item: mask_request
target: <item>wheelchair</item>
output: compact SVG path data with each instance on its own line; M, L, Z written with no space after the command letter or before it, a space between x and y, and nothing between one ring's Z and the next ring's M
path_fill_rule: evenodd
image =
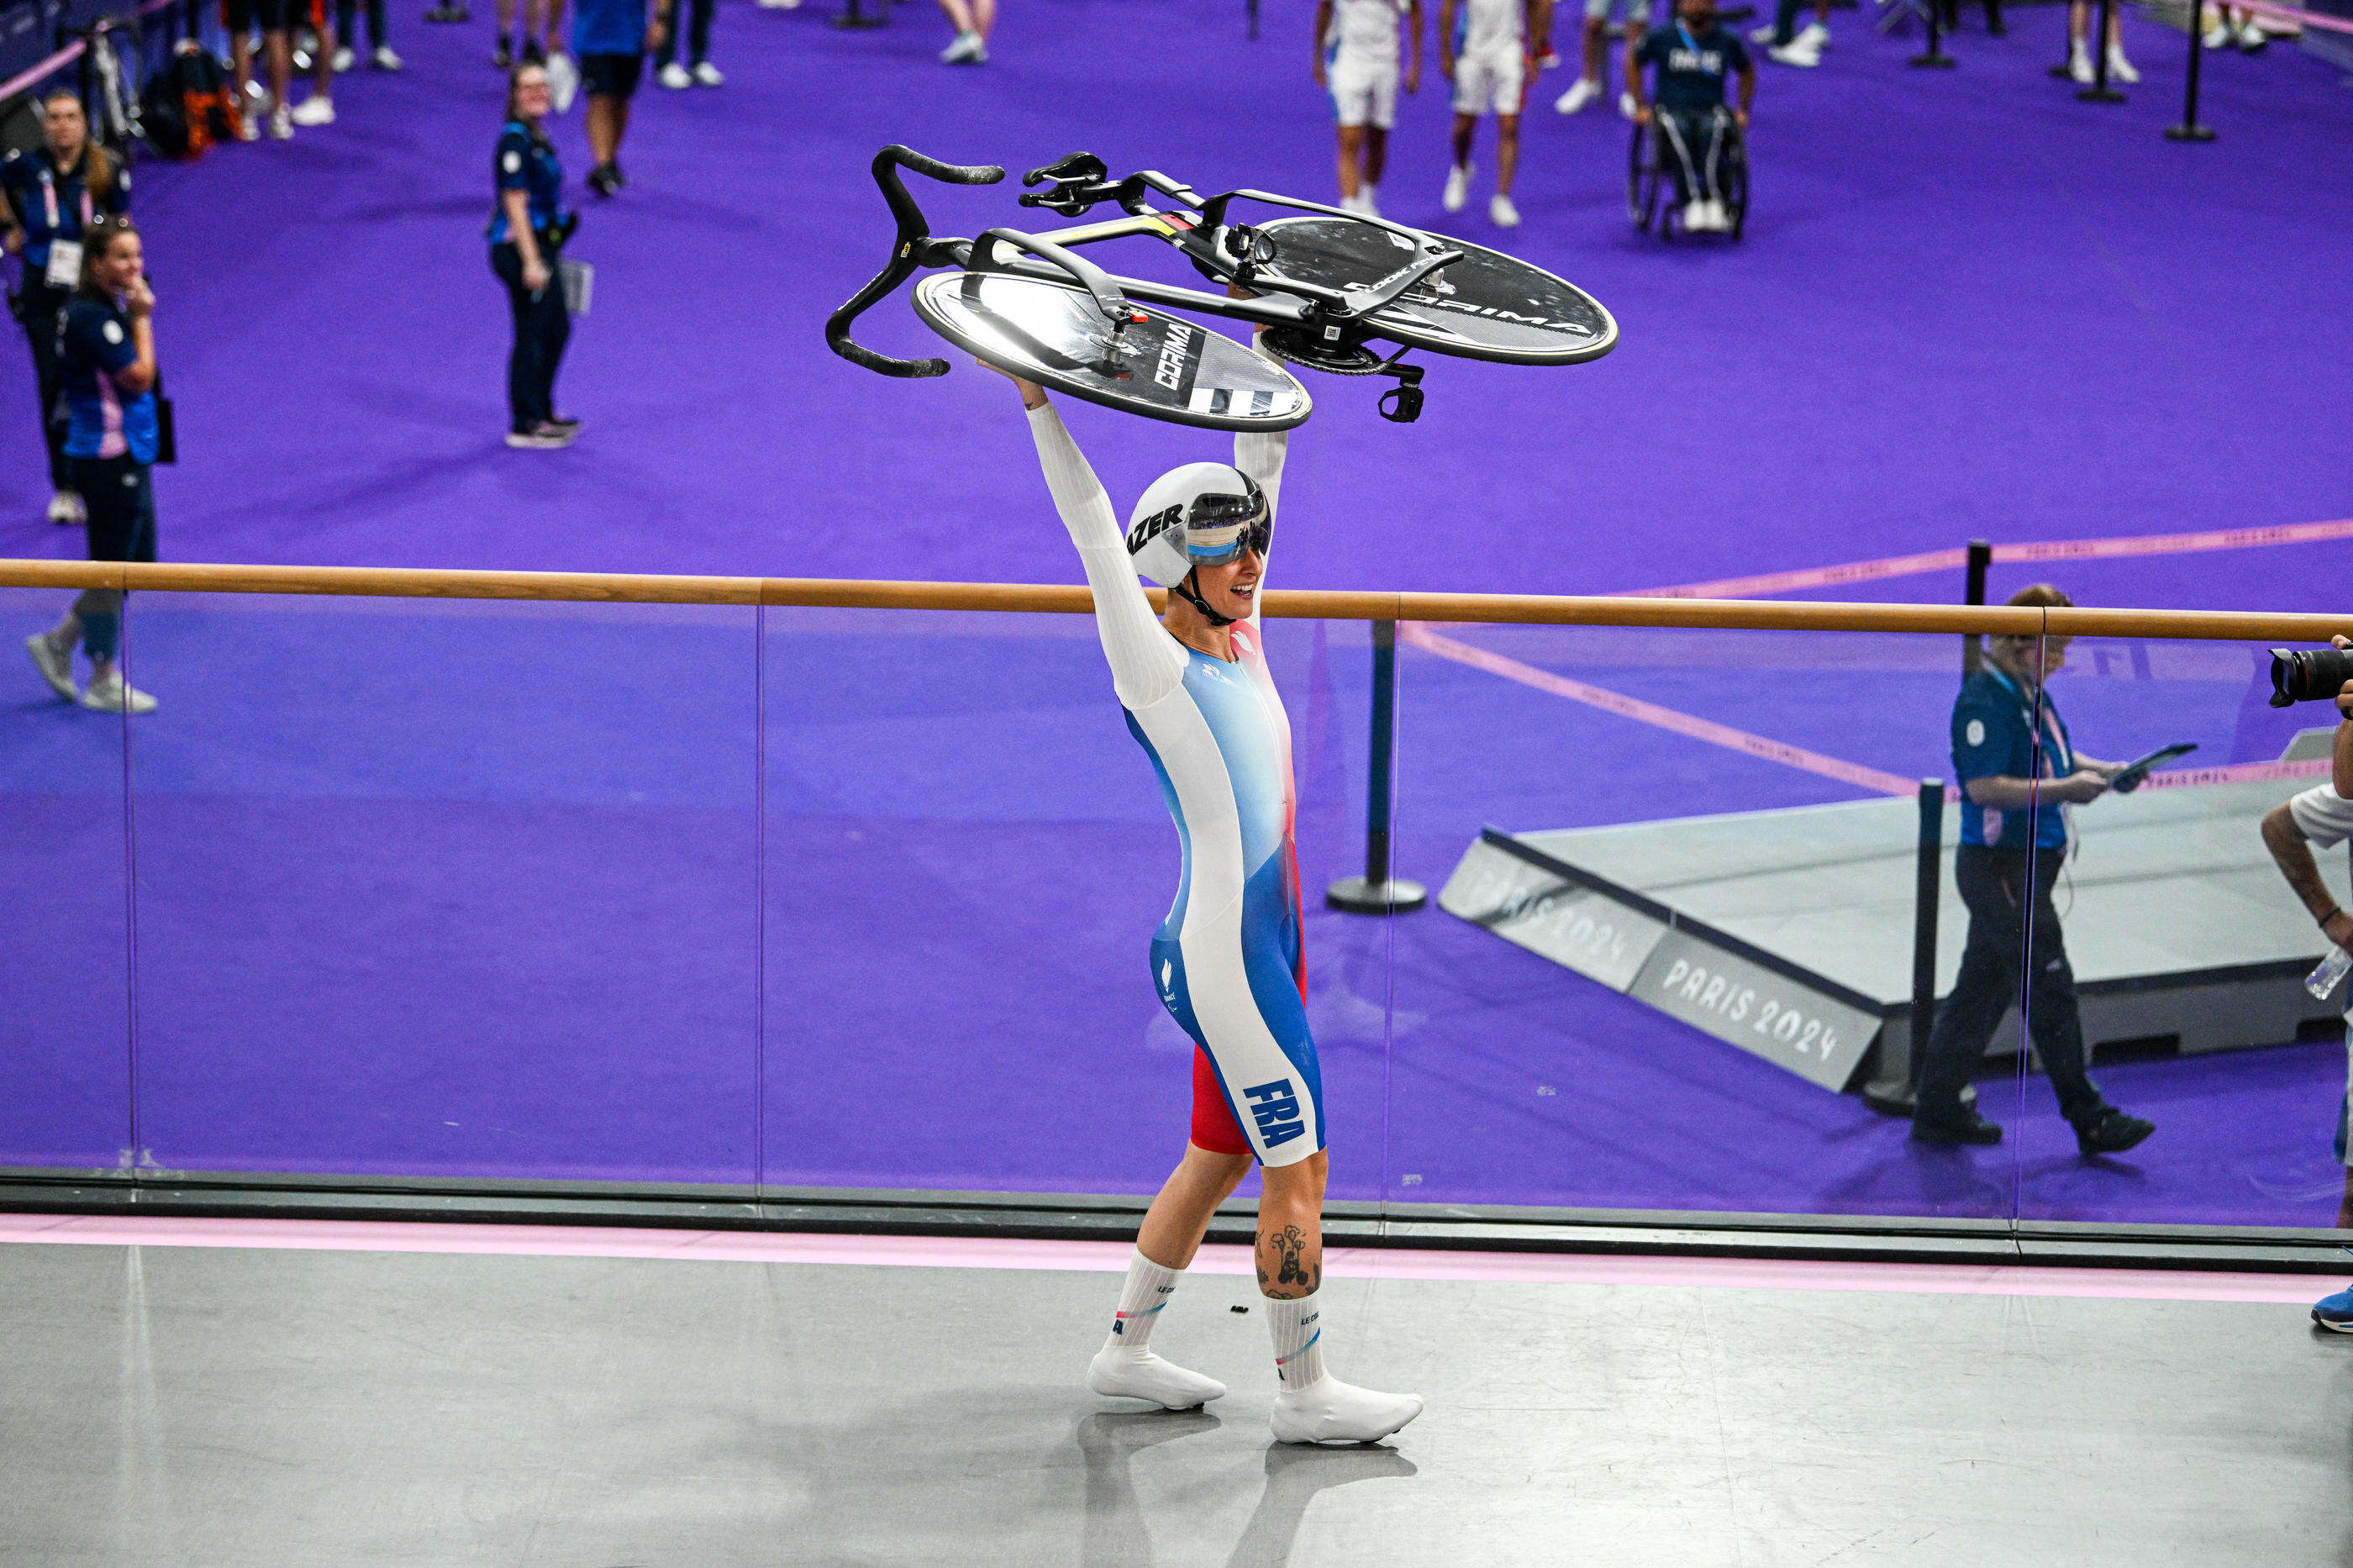
M1630 151L1628 195L1630 216L1638 231L1651 232L1654 224L1661 239L1671 239L1683 229L1682 204L1675 199L1675 155L1667 142L1659 115L1654 111L1650 123L1635 125ZM1728 109L1718 163L1718 185L1732 226L1725 239L1736 241L1744 231L1749 195L1745 134Z

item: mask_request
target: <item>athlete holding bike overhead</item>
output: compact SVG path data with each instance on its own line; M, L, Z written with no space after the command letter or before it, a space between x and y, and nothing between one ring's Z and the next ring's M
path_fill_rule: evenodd
M1305 1016L1290 729L1260 643L1258 605L1288 436L1238 433L1234 464L1194 463L1170 471L1145 490L1124 539L1105 492L1039 385L1016 377L1051 495L1082 559L1093 594L1099 634L1131 731L1150 756L1185 849L1176 899L1151 944L1151 969L1165 1007L1196 1044L1191 1140L1145 1215L1109 1336L1089 1368L1092 1391L1185 1410L1223 1395L1223 1384L1166 1362L1148 1348L1155 1320L1198 1247L1211 1216L1257 1160L1263 1173L1255 1256L1280 1380L1271 1428L1279 1442L1377 1441L1419 1415L1422 1398L1357 1389L1324 1373L1319 1305L1325 1131L1319 1066ZM1166 615L1155 619L1138 572L1170 588Z

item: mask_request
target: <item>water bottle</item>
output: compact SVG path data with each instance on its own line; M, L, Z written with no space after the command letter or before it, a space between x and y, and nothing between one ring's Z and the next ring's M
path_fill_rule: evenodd
M2306 978L2306 988L2316 999L2326 1000L2353 966L2353 954L2343 948L2332 946L2328 953Z

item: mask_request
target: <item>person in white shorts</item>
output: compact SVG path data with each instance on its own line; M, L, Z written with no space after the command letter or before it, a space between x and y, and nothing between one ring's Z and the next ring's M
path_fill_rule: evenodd
M1404 90L1418 92L1421 66L1421 13L1419 0L1319 0L1315 24L1314 80L1331 96L1337 129L1338 181L1343 209L1377 216L1377 193L1385 165L1387 135L1393 123L1399 79L1398 29L1401 15L1410 39L1410 59L1404 75Z
M1606 45L1608 20L1614 0L1586 0L1581 75L1555 103L1558 113L1576 114L1606 94ZM1624 35L1629 49L1638 46L1648 30L1651 10L1650 0L1627 0L1623 22ZM1619 104L1622 117L1633 118L1634 103L1631 93L1620 91Z
M2279 869L2312 915L2323 936L2333 945L2353 952L2353 920L2328 889L2316 864L2313 848L2329 849L2353 837L2353 804L2328 783L2298 794L2266 815L2262 823L2262 837ZM2353 1103L2353 1070L2348 1071L2348 1100L2340 1104L2337 1124L2335 1152L2340 1163L2347 1163L2347 1106ZM2348 1164L2346 1191L2337 1221L2340 1227L2353 1226L2353 1164ZM2348 1011L2348 1053L2353 1053L2353 1011Z
M1534 56L1547 50L1548 0L1442 0L1439 24L1442 68L1453 86L1452 166L1443 193L1446 211L1461 211L1468 197L1473 131L1481 115L1493 111L1497 119L1497 187L1489 207L1491 220L1500 227L1516 227L1520 218L1510 195L1518 160L1519 117L1527 89L1535 75Z

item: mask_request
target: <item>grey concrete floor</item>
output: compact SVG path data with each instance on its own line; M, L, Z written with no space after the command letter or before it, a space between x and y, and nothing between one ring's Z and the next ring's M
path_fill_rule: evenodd
M1207 1415L1110 1409L1079 1384L1117 1284L1106 1274L371 1253L15 1245L0 1248L0 1564L30 1568L721 1568L724 1565L1651 1564L2192 1565L2353 1563L2353 1342L2316 1335L2299 1308L2195 1302L1398 1281L1326 1283L1333 1370L1355 1381L1427 1394L1430 1411L1384 1449L1276 1449L1266 1436L1271 1382L1263 1319L1240 1279L1187 1279L1155 1343L1234 1387Z

